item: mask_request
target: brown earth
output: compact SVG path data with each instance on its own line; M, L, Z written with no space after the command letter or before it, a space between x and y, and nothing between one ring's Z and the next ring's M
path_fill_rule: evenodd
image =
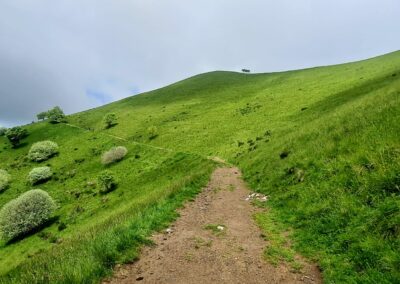
M185 208L180 210L180 218L164 232L153 235L152 239L156 245L151 247L144 247L139 260L132 264L117 267L112 279L105 280L104 283L180 283L184 284L197 283L322 283L320 272L315 265L306 263L300 272L292 271L289 266L283 265L275 267L264 260L262 255L267 243L261 236L261 232L254 222L252 215L261 209L254 207L249 201L244 200L251 193L240 177L240 171L236 168L219 168L214 172L208 185L196 198L194 202L187 203Z

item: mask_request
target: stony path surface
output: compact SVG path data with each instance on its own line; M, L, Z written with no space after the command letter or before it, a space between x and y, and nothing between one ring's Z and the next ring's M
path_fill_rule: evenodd
M321 277L318 270L314 265L306 264L301 273L292 272L288 267L283 265L276 267L272 266L263 259L262 254L267 244L261 236L261 232L252 219L252 215L259 210L244 199L251 193L241 179L239 170L235 168L219 168L214 173L208 185L197 197L194 202L187 203L185 208L180 210L181 217L167 230L152 236L156 246L143 248L140 259L132 264L116 267L114 278L103 281L106 283L180 283L184 284L197 283L321 283Z

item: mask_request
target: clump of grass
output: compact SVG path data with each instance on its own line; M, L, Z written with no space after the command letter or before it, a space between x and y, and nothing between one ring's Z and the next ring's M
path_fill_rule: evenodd
M38 162L44 161L47 160L58 153L58 144L52 141L46 140L47 141L42 141L34 143L30 149L28 154L28 158L33 161Z
M26 192L17 198L4 205L0 212L0 230L2 239L8 241L16 238L28 233L42 225L49 220L55 209L55 203L48 193L40 189L36 189Z
M200 249L202 247L211 247L212 245L212 240L204 240L204 239L200 237L196 237L192 240L194 240L194 248L196 249Z
M28 180L31 185L35 185L41 183L42 183L50 179L51 179L53 173L52 172L50 167L44 166L46 167L38 167L31 170L28 175Z
M204 229L209 230L214 234L218 236L224 235L226 232L226 226L222 224L208 224L204 226Z
M103 165L108 165L120 161L125 157L128 152L127 148L123 146L119 146L111 148L109 151L108 151L103 154L101 158L101 161Z

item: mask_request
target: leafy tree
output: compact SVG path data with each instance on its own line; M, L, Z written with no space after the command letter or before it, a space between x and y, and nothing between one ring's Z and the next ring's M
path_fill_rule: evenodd
M117 117L115 113L108 113L104 116L103 121L105 129L111 128L113 126L117 124Z
M250 70L248 69L242 69L242 72L245 73L250 73Z
M57 106L52 109L51 109L47 112L47 116L49 119L51 123L56 123L65 122L65 115L61 108L58 106Z
M28 136L28 134L27 130L20 127L14 127L9 129L8 129L5 134L8 139L14 148L17 147L22 139Z
M45 120L47 118L48 114L48 112L41 112L36 115L38 120Z

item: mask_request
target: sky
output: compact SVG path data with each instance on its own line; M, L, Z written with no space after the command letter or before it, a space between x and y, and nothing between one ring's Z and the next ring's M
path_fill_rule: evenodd
M255 72L270 72L341 63L368 58L400 49L400 0L394 0L219 0L78 0L0 0L0 124L7 127L32 122L36 114L57 105L68 114L88 109L143 92L158 88L196 74L216 70L240 71L243 67Z

